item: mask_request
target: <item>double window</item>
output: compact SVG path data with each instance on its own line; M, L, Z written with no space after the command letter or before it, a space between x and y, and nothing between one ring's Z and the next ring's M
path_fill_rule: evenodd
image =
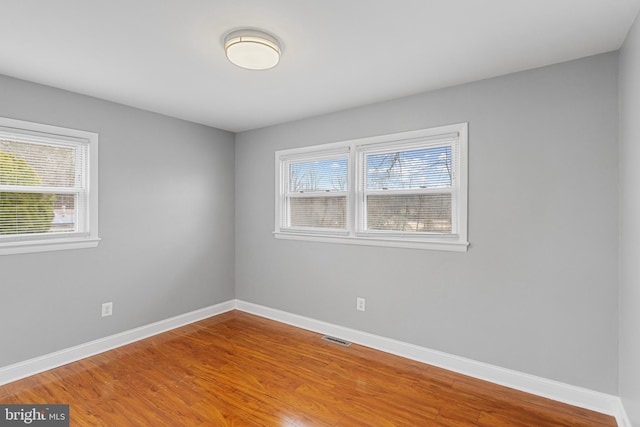
M278 151L276 155L276 216L275 235L279 238L297 239L360 244L465 251L468 245L467 238L467 123L310 147Z
M97 205L97 153L98 135L94 133L8 119L0 118L0 254L6 254L80 248L96 246L98 242Z

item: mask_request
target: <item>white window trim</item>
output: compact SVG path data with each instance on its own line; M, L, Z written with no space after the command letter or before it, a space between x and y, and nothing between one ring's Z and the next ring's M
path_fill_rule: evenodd
M292 161L313 161L319 159L326 160L342 158L346 155L349 162L349 152L348 147L343 147L336 149L327 149L310 151L305 149L298 151L291 155L283 154L280 158L278 175L282 177L288 177L287 171L288 167ZM290 184L288 179L283 179L277 183L279 192L283 196L276 199L277 216L282 213L284 217L288 217L287 208L287 196L292 197L330 197L345 196L347 201L347 225L350 220L350 211L349 206L350 202L349 191L333 191L328 193L322 192L311 192L301 196L297 196L291 193L287 190ZM286 227L287 233L294 233L304 235L340 235L344 236L348 235L348 231L341 229L312 229L301 227ZM284 231L282 226L279 227Z
M87 222L84 233L74 233L67 236L60 234L50 235L16 236L3 239L0 243L0 255L6 255L88 248L96 247L101 239L98 233L98 134L91 132L0 117L0 131L7 134L28 135L45 139L52 139L58 141L65 141L81 140L87 143L88 168L87 177L87 191L85 195L88 199L87 207L88 211L84 217Z
M275 189L275 223L274 236L279 239L376 246L466 252L469 245L467 237L468 195L468 123L461 123L446 126L325 144L277 151L275 155ZM436 140L442 136L458 133L458 159L456 176L459 178L458 195L456 199L457 221L454 228L458 233L449 235L409 235L405 233L370 232L362 231L359 223L361 214L357 210L362 208L358 202L359 192L359 175L358 167L362 167L362 162L356 158L364 151L374 150L377 144L387 147L409 143L414 140L419 144L431 139ZM288 160L310 158L324 154L349 151L349 179L347 199L347 231L323 230L302 230L283 227L281 214L286 207L284 195L286 182L284 168Z

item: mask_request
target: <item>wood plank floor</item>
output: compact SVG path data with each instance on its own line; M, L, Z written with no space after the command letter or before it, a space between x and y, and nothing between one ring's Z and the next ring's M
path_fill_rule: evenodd
M356 345L344 347L321 340L320 335L237 311L233 311L0 387L0 403L70 404L71 426L278 426L282 427L339 426L537 426L617 426L613 417L566 405Z

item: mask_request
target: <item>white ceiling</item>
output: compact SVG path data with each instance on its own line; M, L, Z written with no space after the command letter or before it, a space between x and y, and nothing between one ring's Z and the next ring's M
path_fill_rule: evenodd
M242 131L440 88L619 49L640 8L639 0L163 0L0 0L0 73L93 96L232 131ZM278 36L284 48L280 65L268 71L247 71L234 66L225 59L222 43L227 32L244 27L261 29Z

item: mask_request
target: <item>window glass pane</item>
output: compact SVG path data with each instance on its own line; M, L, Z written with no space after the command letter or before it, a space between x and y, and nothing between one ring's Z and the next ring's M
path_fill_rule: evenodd
M346 208L346 196L339 196L331 197L305 197L289 198L290 227L309 227L339 229L346 229L346 219L347 215Z
M347 191L347 157L343 158L291 163L289 166L289 192L316 192Z
M448 233L452 233L451 210L451 194L441 194L389 195L367 195L367 229L372 230L381 230L392 231Z
M61 232L74 232L78 231L76 209L77 204L76 201L77 196L73 194L55 194L54 207L54 215L51 227L50 232L60 233Z
M439 188L452 187L452 167L451 146L446 146L406 151L402 151L379 154L366 155L366 180L367 190L398 189Z
M48 144L39 144L0 139L0 184L11 185L40 185L50 187L64 187L69 188L81 185L82 171L80 163L84 161L80 147Z
M72 232L76 231L75 196L67 194L0 192L0 235L8 235L42 233L49 233Z

